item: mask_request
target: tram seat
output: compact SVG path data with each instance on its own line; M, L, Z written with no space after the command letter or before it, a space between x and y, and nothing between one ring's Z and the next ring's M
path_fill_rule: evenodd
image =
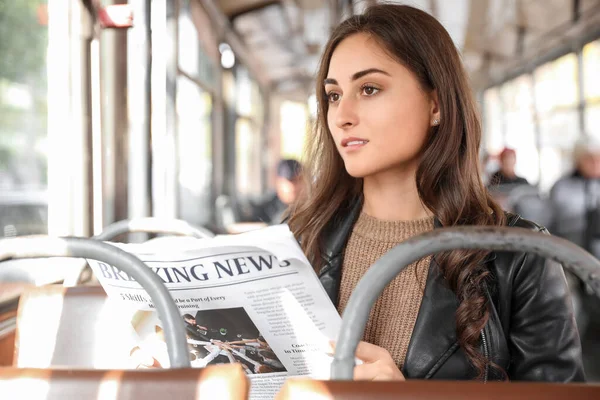
M17 309L20 295L27 289L34 287L32 284L20 282L0 282L0 366L11 366L13 362L14 349L16 332L16 323Z
M91 370L8 368L0 368L0 391L2 398L11 399L21 398L33 400L84 399L146 400L159 399L211 399L236 400L248 398L249 386L248 380L240 366L232 364L213 366L201 369L180 369L132 370L128 371L118 370Z
M465 400L470 399L505 400L532 400L585 399L600 398L600 385L588 384L515 383L483 383L459 381L451 381L411 380L404 382L340 381L319 381L303 379L289 379L285 384L275 399L280 400L318 399L323 400L357 400L362 399L393 400Z
M509 199L510 206L510 210L518 214L522 217L535 222L550 229L553 220L552 207L551 201L540 194L536 192L525 192L527 193L518 194Z
M16 315L16 311L11 311L9 312L4 312L0 314L0 325L3 329L0 329L0 367L12 365L13 361L15 334L14 326L7 326L12 323Z
M82 286L65 288L61 285L49 285L29 289L22 294L19 302L13 366L24 368L38 368L61 367L89 369L127 369L133 335L130 320L120 304L107 298L105 291L99 286Z

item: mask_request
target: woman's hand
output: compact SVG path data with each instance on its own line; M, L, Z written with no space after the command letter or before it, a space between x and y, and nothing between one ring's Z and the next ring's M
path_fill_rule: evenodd
M405 381L405 378L396 365L389 352L384 348L362 341L358 345L355 356L363 362L363 364L354 366L354 380L389 381Z
M363 364L356 366L354 370L354 380L389 381L396 380L403 381L406 379L396 365L389 352L384 348L365 342L361 341L358 346L356 352L356 357L363 361Z

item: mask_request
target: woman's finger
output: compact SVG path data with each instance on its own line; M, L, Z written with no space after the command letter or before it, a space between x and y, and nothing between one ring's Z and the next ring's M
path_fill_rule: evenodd
M358 345L355 355L358 358L367 363L371 363L375 362L379 360L386 361L392 361L392 358L389 352L385 349L381 347L362 341Z
M368 363L356 366L354 370L354 380L385 381L399 380L404 382L405 378L399 369L393 364L381 362L377 362L373 363Z
M355 366L354 370L353 379L356 380L370 381L374 379L377 374L377 366L374 364L367 363Z

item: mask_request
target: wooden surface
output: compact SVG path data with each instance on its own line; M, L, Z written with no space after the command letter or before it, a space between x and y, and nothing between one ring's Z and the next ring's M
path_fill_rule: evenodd
M218 365L202 369L146 370L134 370L130 371L76 370L60 369L52 370L23 368L0 368L0 394L3 399L51 400L76 399L108 399L123 400L184 399L188 400L199 399L240 400L247 399L249 388L248 379L239 365Z
M376 400L471 400L477 399L496 400L537 400L580 399L600 399L600 385L586 384L515 383L491 383L485 384L466 381L437 381L411 380L404 382L360 382L297 380L287 380L276 400L292 400L307 399L330 400Z

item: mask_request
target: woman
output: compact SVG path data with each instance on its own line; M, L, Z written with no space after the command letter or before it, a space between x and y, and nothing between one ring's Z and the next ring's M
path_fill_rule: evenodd
M481 131L476 109L457 50L447 32L433 17L414 8L397 5L379 5L369 8L364 15L350 17L334 31L324 51L317 80L318 120L308 146L305 174L312 184L306 195L293 206L288 223L317 271L328 294L342 313L355 285L369 266L391 248L407 238L441 226L472 225L514 226L546 232L544 228L502 211L486 191L479 174L478 155ZM355 368L355 379L384 380L409 378L568 381L583 380L580 345L563 271L559 265L530 254L474 251L454 251L426 258L410 266L388 286L373 309L356 356L365 362Z

